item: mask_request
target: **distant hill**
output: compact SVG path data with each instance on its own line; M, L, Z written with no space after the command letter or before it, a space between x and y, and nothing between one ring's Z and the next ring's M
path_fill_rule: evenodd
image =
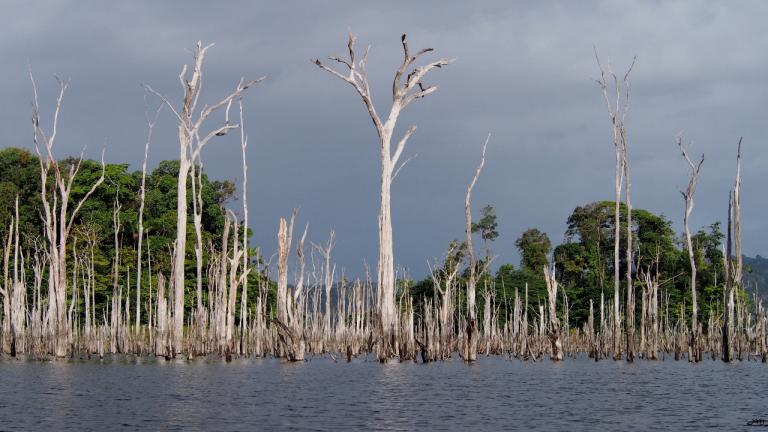
M744 267L744 281L746 290L751 293L756 291L764 296L768 293L768 258L765 258L758 254L754 258L746 256L743 257Z

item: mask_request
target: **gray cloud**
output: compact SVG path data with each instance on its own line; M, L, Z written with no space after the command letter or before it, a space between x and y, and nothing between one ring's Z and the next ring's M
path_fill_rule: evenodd
M607 117L594 78L598 73L592 53L593 43L618 71L639 56L633 79L633 106L628 121L632 152L634 205L668 215L679 229L683 205L678 190L685 182L685 167L674 145L674 135L683 129L695 152L707 153L692 221L696 227L724 219L734 168L735 143L740 135L746 137L743 192L745 253L765 253L766 233L761 216L768 208L759 197L768 151L764 146L768 32L761 30L768 6L762 2L719 3L659 2L485 2L481 4L437 2L350 2L126 2L114 4L92 1L6 3L0 16L0 50L4 60L0 72L0 145L29 146L29 86L25 76L28 61L33 65L44 101L51 102L55 92L54 73L72 80L65 100L58 155L76 154L87 144L87 154L95 158L106 139L108 160L140 163L144 131L142 82L175 97L179 95L177 75L196 39L215 42L206 66L205 97L213 100L233 87L241 75L270 77L248 96L246 121L250 140L250 200L257 242L269 252L274 249L277 220L298 205L315 241L322 240L332 228L338 232L337 260L351 272L359 273L363 259L375 264L378 163L375 132L358 97L349 86L316 69L308 59L343 53L347 31L357 32L361 44L373 45L368 64L378 109L387 109L390 80L400 56L398 36L406 31L413 46L434 46L440 56L457 57L457 63L428 77L441 88L433 95L409 107L401 118L400 131L412 123L419 126L406 152L419 155L397 178L393 191L396 259L418 277L426 272L426 258L442 255L448 240L462 236L463 196L486 133L492 132L488 163L474 194L477 207L489 202L497 207L502 235L494 247L500 262L517 261L513 240L527 227L539 227L559 242L567 215L578 204L612 197L613 158ZM239 179L239 149L234 141L222 140L205 153L206 168L213 177ZM151 150L152 162L177 157L173 120L166 112Z

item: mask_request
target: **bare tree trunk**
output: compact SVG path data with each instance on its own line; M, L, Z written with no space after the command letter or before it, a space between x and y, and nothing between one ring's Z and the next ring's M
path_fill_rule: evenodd
M701 159L696 165L689 157L683 144L681 135L677 140L677 144L690 170L689 181L686 190L681 192L684 199L685 208L684 217L684 228L691 272L691 299L692 305L689 361L699 361L698 344L699 340L698 329L698 308L696 282L697 271L691 233L689 227L689 218L694 206L694 197L699 173L704 160L703 153Z
M404 54L404 61L395 74L392 87L393 91L393 101L388 117L383 121L376 112L370 91L366 71L367 49L358 62L356 58L355 45L356 37L350 34L348 44L349 59L330 57L329 59L345 66L349 73L345 75L325 65L318 58L313 61L317 66L353 86L362 99L378 133L381 155L381 202L378 220L379 250L377 276L378 304L381 329L378 357L382 362L392 355L397 314L395 307L395 281L390 196L391 183L407 160L397 168L398 162L408 139L415 132L416 126L411 126L398 143L393 155L391 148L391 140L395 126L401 111L414 100L422 98L436 90L437 86L424 86L422 80L429 71L450 64L452 60L441 59L424 66L416 67L406 74L418 57L433 50L431 48L423 49L411 56L405 34L401 38ZM404 84L401 80L406 76Z
M203 149L213 137L225 135L228 131L240 127L229 122L229 111L233 101L241 97L244 91L265 78L245 82L242 78L233 92L214 104L205 106L199 114L195 115L196 109L202 86L202 66L206 53L214 45L210 44L205 46L198 40L193 53L192 77L187 78L188 66L184 65L178 78L184 91L183 103L180 110L176 110L168 98L146 85L147 90L159 97L175 115L178 121L178 135L180 148L179 167L177 182L177 222L173 258L173 285L174 297L172 331L172 344L175 354L183 351L184 299L184 264L186 252L187 198L187 178L194 162L198 160ZM225 114L225 124L205 134L201 133L201 128L210 115L223 109Z
M26 348L26 340L25 333L26 327L25 322L27 314L26 307L26 285L23 276L20 277L19 271L20 251L19 222L19 196L17 195L15 201L15 209L14 219L15 223L13 232L14 240L14 257L13 276L10 295L10 308L11 354L14 355L18 352L24 352ZM24 267L22 254L21 263L22 275Z
M729 198L727 236L727 243L724 252L725 280L723 299L724 316L722 326L722 361L729 362L733 360L734 313L734 292L736 288L741 286L742 270L742 258L740 227L740 194L741 172L741 147L742 139L740 138L738 144L736 177L734 190L729 193ZM736 266L732 265L732 246L735 242L736 249Z
M79 171L83 159L82 155L76 163L70 166L68 171L65 175L53 155L53 150L57 133L62 100L68 86L67 82L59 80L59 91L56 100L51 133L47 135L41 125L36 84L30 68L29 75L33 89L33 134L34 146L40 162L41 174L41 196L43 207L44 232L48 243L49 255L49 280L48 323L53 317L53 329L48 328L47 335L53 339L53 354L58 357L66 356L68 346L66 342L69 327L66 312L67 274L67 244L72 225L81 207L104 180L104 162L102 153L102 170L99 178L75 206L73 211L69 213L69 201L75 176ZM50 200L47 182L51 171L55 180L52 194L53 204ZM41 142L45 148L46 156L41 155Z
M740 216L740 196L741 174L741 150L742 138L738 140L737 153L737 161L736 178L733 193L733 221L734 241L736 265L734 270L733 279L736 287L742 287L743 261Z
M622 95L622 83L613 71L609 63L605 69L600 62L596 47L595 50L595 57L602 76L597 81L601 88L612 126L612 138L615 151L615 158L616 162L615 171L614 244L614 318L613 322L614 332L613 343L614 359L619 359L621 355L620 338L621 333L620 320L619 290L620 286L620 206L623 177L628 174L626 150L627 146L624 125L625 117L629 109L629 76L634 66L636 58L632 62L623 78L623 82L626 93ZM607 74L612 78L615 95L613 99L608 93L609 89ZM628 280L631 285L631 260L626 263L630 268L628 272ZM627 248L627 256L631 258L631 249ZM628 287L628 299L632 288ZM631 323L627 322L628 329ZM630 342L627 338L628 347ZM630 317L626 317L628 322Z
M248 234L248 212L247 189L247 160L246 156L247 140L243 115L243 107L242 98L238 99L240 122L242 163L243 167L242 192L243 214L243 238L242 243L243 255L241 283L242 285L241 304L240 323L240 349L242 354L244 350L243 343L244 334L247 328L247 315L248 276L251 270L249 263Z
M11 331L11 291L9 277L9 262L11 250L13 228L16 220L12 218L5 240L3 250L3 271L2 286L0 286L0 293L3 298L3 306L2 329L0 335L0 346L2 346L2 352L7 354L11 353L11 348L12 342L8 341Z
M232 242L232 258L230 262L229 281L228 287L229 289L227 306L227 317L226 338L228 354L234 351L233 342L234 332L235 314L236 300L238 288L240 281L238 277L238 269L240 262L242 251L239 250L240 245L239 240L239 225L235 214L230 210L228 212L233 221L234 227Z
M140 308L142 273L142 257L143 225L143 215L145 204L146 182L146 177L148 156L148 152L154 126L156 124L162 105L156 110L154 118L150 119L147 112L147 134L144 149L144 156L142 166L142 176L140 190L140 202L138 218L138 235L136 288L136 300L135 333L138 335L140 327L141 315Z
M202 192L203 160L197 160L196 165L191 168L189 172L192 188L192 194L193 212L192 216L195 235L196 284L195 282L196 291L196 298L197 312L198 316L203 315L202 288L203 247L202 236L202 217L203 205Z
M294 208L289 225L282 217L279 222L278 239L278 264L277 287L277 317L284 325L288 325L288 258L290 251L295 217L297 212Z
M306 240L308 229L308 223L298 243L296 251L297 255L297 279L293 294L289 299L289 318L290 322L289 326L292 332L294 342L293 361L304 361L305 357L306 343L304 332L304 321L306 315L304 311L305 300L304 285L305 260L304 257L304 244Z
M563 359L562 339L561 334L560 323L557 314L556 306L558 286L555 276L555 271L553 265L551 272L544 266L544 274L547 287L549 311L549 337L551 345L551 359L555 361L559 361Z
M332 264L331 259L332 251L335 244L335 231L331 230L328 241L325 246L314 244L312 245L318 252L322 259L322 265L323 279L321 283L316 277L317 283L322 285L324 294L323 322L320 328L323 350L326 351L330 350L330 341L332 333L332 328L331 293L334 283L336 266Z
M476 170L472 180L467 189L467 193L465 199L465 214L467 255L469 271L469 277L467 281L467 305L466 332L467 340L463 352L464 361L475 361L477 353L477 337L476 296L476 260L474 254L472 239L471 193L479 177L484 165L487 146L491 134L489 134L483 146L481 160Z
M616 195L615 199L614 218L614 301L613 310L614 314L613 327L614 331L613 338L614 354L613 352L614 359L621 359L620 336L620 303L619 299L620 279L620 261L619 257L620 251L620 204L623 175L619 173L622 172L619 152L621 151L617 149L617 156L615 186Z
M621 139L624 175L626 180L626 192L625 196L626 200L627 221L626 234L627 238L626 253L626 309L625 315L626 321L626 358L628 362L633 362L635 350L635 297L633 287L633 278L632 274L633 262L633 239L632 216L631 191L631 184L628 151L628 143L623 117L621 121L620 134Z
M120 220L120 212L121 208L117 195L113 205L113 230L115 255L113 265L113 286L112 299L111 334L111 348L113 353L120 352L121 348L120 341L120 313L121 295L122 289L119 284L120 252L120 244L119 239L121 227Z

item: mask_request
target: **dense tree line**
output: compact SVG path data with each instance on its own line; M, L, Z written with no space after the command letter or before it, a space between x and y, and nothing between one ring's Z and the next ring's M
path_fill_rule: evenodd
M115 252L113 211L118 204L120 223L118 235L120 261L118 272L121 283L133 283L136 271L137 224L141 171L129 171L129 164L105 164L105 180L84 204L76 219L69 253L83 253L90 241L94 244L95 290L97 313L105 307L112 292ZM4 243L10 234L9 227L15 211L15 202L18 196L21 250L33 251L43 246L40 191L41 186L39 156L24 149L10 147L0 151L0 242ZM162 161L152 172L147 174L143 253L145 261L150 256L153 282L157 272L168 275L171 270L171 253L176 231L176 185L179 161ZM212 181L203 172L202 179L202 235L205 246L204 253L205 266L209 261L211 254L220 244L223 230L226 204L236 198L236 186L230 181ZM83 160L72 188L73 200L82 197L101 172L101 164L92 160ZM190 217L186 259L187 286L185 304L191 306L194 299L195 270L193 230ZM74 157L59 161L63 169L78 162ZM144 272L144 286L149 286L150 273ZM188 198L191 207L192 193L190 188ZM254 287L257 279L253 277Z
M515 241L520 257L520 264L501 263L496 271L483 274L478 285L481 295L492 295L503 312L499 316L503 320L510 315L516 288L520 293L527 286L531 302L528 309L534 313L539 303L544 304L547 294L542 268L554 264L557 278L568 301L571 324L580 325L587 321L590 298L598 305L602 293L608 300L613 292L614 201L599 201L576 207L568 218L563 243L553 246L548 235L536 228L527 229ZM631 210L635 253L632 269L637 284L643 283L638 273L649 272L658 276L661 292L669 297L671 317L678 318L681 304L685 306L686 316L690 316L690 266L682 234L676 234L669 219L646 210L637 208ZM697 268L697 289L702 317L722 313L722 285L725 279L724 259L722 248L724 238L719 221L695 231L693 238ZM492 241L497 238L495 214L491 206L486 206L481 219L474 225L482 238ZM434 295L433 279L426 278L414 283L411 292L418 298ZM462 259L465 246L454 240L449 247L450 252L445 259L444 267ZM621 233L620 242L622 249L626 243L626 206L620 204ZM623 255L620 260L620 273L626 272L627 263ZM466 271L459 275L459 285L466 276ZM491 258L493 253L488 249L485 260ZM623 282L619 290L623 295L625 287ZM484 237L486 232L494 233L490 238ZM485 267L485 261L477 265Z
M478 281L479 296L491 295L505 313L499 314L502 321L509 315L515 292L528 288L531 312L547 297L542 269L554 263L557 277L568 299L572 323L579 325L587 319L590 300L599 301L602 293L609 298L612 288L614 226L614 202L600 201L576 207L568 218L563 243L553 246L547 234L535 228L527 229L514 241L520 255L520 264L500 263L495 272L483 272ZM128 280L135 261L137 233L138 192L141 172L130 172L128 164L107 164L105 181L85 204L78 218L72 248L82 247L89 241L95 242L96 305L101 308L107 303L112 287L112 271L115 255L113 210L116 202L120 203L120 276ZM670 304L690 306L689 280L690 268L682 237L674 232L670 221L662 215L638 208L631 210L636 252L632 272L657 272L664 294L669 296ZM6 239L17 195L19 200L20 228L24 249L33 250L41 240L40 205L40 169L38 156L18 147L0 150L0 239ZM153 272L170 273L176 219L175 205L178 161L162 161L147 177L145 222L145 253L151 257ZM721 311L721 287L725 277L721 245L724 237L719 222L700 229L693 235L698 270L697 281L702 316ZM220 241L224 223L225 204L236 199L234 184L230 181L213 181L202 175L204 207L202 221L206 263ZM485 268L493 257L492 244L499 236L494 207L485 205L472 231L482 240L484 254L478 261L478 268ZM99 175L101 168L97 162L85 159L73 187L73 197L80 197ZM192 306L194 291L194 241L188 241L186 305ZM408 292L417 300L434 295L433 280L429 277L413 283ZM443 266L453 265L463 260L466 252L464 243L453 241ZM467 268L459 276L459 285L465 283ZM77 162L73 157L61 161L63 166ZM626 216L621 216L622 233L626 232ZM628 265L622 256L620 263L622 274ZM188 234L191 240L194 233L190 223ZM670 312L676 317L680 309L676 307ZM621 214L626 215L626 208L621 204ZM626 240L622 234L622 246Z

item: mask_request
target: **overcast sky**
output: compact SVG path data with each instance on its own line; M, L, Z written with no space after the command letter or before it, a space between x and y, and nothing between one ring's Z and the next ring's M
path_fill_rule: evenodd
M726 218L728 190L733 183L737 139L744 136L743 193L743 228L745 254L765 254L768 237L763 216L768 209L761 187L766 187L768 67L767 2L509 2L476 2L308 2L8 1L0 8L0 145L31 147L28 63L32 64L40 89L43 115L49 115L56 89L54 74L71 79L60 127L56 156L76 154L87 145L86 156L97 158L105 142L108 162L128 162L140 170L145 130L143 82L179 102L181 93L177 77L195 41L215 42L204 68L204 101L211 102L231 91L241 76L269 78L247 94L245 123L249 137L249 221L267 255L274 253L278 218L300 205L299 225L309 221L311 240L322 242L333 228L337 234L336 261L351 274L360 274L364 260L376 265L379 164L376 132L359 97L350 86L311 65L309 59L344 53L348 31L358 34L360 46L372 45L368 65L374 100L380 113L389 111L392 74L401 60L400 33L408 33L411 48L434 47L437 55L458 59L455 64L430 74L426 82L439 85L439 91L409 106L400 117L398 134L411 124L419 125L406 150L406 156L418 155L396 179L392 193L395 259L417 278L427 273L427 259L442 256L450 239L463 237L463 203L466 187L476 167L485 135L492 132L487 162L473 196L476 215L485 203L497 207L500 236L493 246L499 262L518 262L514 241L526 228L536 227L548 233L555 244L562 241L566 219L575 206L613 197L613 151L609 122L597 83L593 46L620 71L638 56L632 79L633 106L627 119L633 175L633 205L666 215L682 231L682 188L687 181L686 166L674 144L675 135L683 130L692 154L706 153L692 218L693 229ZM241 181L240 148L234 136L210 144L203 155L207 172L214 178ZM178 157L174 120L168 111L161 118L150 152L150 164Z

